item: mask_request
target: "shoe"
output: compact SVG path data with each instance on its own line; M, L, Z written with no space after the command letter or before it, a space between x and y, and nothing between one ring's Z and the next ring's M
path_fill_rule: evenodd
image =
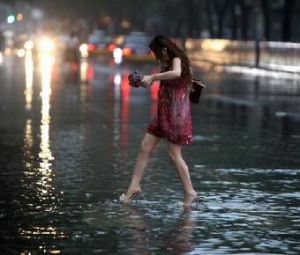
M123 193L119 198L120 203L125 204L130 204L133 199L136 198L137 198L138 194L142 191L140 189L134 192L129 196L127 196Z

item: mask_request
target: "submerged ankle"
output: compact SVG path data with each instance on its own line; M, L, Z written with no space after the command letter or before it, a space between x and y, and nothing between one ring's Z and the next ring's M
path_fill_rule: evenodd
M189 190L191 191L186 191L185 194L187 196L197 196L198 193L194 190Z
M141 190L140 185L130 185L129 189L128 187L128 192L133 192L140 191Z

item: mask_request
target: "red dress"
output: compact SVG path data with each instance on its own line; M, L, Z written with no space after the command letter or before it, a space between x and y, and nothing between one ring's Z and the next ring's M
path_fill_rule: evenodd
M158 137L163 138L175 144L182 145L186 145L192 143L192 127L191 110L189 96L189 90L185 81L181 78L170 80L161 80L158 95L158 100L157 115L153 118L152 122L148 126L147 132Z

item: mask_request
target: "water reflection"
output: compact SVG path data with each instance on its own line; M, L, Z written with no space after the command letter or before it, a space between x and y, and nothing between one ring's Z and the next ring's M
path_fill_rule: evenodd
M81 108L83 116L86 112L86 105L88 94L88 81L89 81L88 77L88 73L89 65L87 60L85 58L80 64L80 102L82 106Z
M130 101L130 92L131 88L129 84L128 77L127 75L123 75L121 81L121 110L120 114L121 128L121 136L120 138L121 146L124 146L128 144L128 127L129 121Z
M120 125L114 125L114 138L116 145L121 146L122 158L127 153L125 148L128 144L129 126L130 101L130 95L131 89L128 80L128 76L120 73L116 73L113 78L114 90L113 89L114 95L114 123Z
M114 89L114 115L114 126L113 124L114 146L116 148L118 148L120 136L120 129L119 125L116 124L119 123L120 105L120 92L121 80L122 78L120 73L116 73L113 79Z
M41 112L40 138L40 154L39 152L40 166L39 170L41 177L39 184L40 186L40 197L42 201L47 199L49 195L53 192L52 183L52 175L53 177L52 168L52 164L51 162L53 159L52 153L50 147L49 129L50 127L50 107L51 85L51 79L52 67L54 59L52 55L48 54L44 54L41 58L40 69L41 67L41 83L42 87L41 92L42 105ZM51 211L54 209L53 205L48 205L50 206L44 210Z
M166 243L165 245L167 250L171 251L172 254L184 254L182 253L192 252L195 248L196 244L194 242L193 244L192 233L195 231L196 227L196 223L192 216L192 212L191 209L187 209L183 210L180 216L177 224L175 224L174 229L173 229L167 233L166 237Z
M22 186L23 190L22 195L23 200L22 209L24 215L29 220L22 226L19 229L20 236L25 239L45 239L44 245L40 245L39 249L44 252L48 251L58 253L61 251L51 248L46 245L48 239L65 238L65 234L52 224L53 218L48 217L57 210L60 199L54 187L53 182L54 174L52 168L52 162L54 158L51 151L50 128L50 124L51 118L50 113L51 79L52 69L54 61L54 57L49 54L40 54L39 68L41 79L41 89L40 93L41 99L41 118L39 126L39 136L34 133L33 119L29 118L26 121L24 133L24 144L23 148L24 158L24 175L22 180ZM32 95L33 65L32 54L28 51L25 58L26 82L25 98L26 100L26 109L31 109ZM35 137L39 137L38 147L35 146ZM30 218L37 213L41 214L39 218ZM34 163L37 156L38 165ZM35 154L38 150L38 155Z
M153 214L151 209L146 210L140 207L130 206L125 208L126 212L122 213L126 216L126 220L124 223L124 227L126 227L127 231L126 235L130 236L130 241L133 242L132 247L134 254L148 254L150 248L155 251L155 246L162 242L160 245L169 253L174 254L181 254L194 251L196 245L193 241L193 237L192 235L196 228L196 222L191 209L185 209L180 212L176 210L175 213L180 214L173 217L162 219L163 223L159 219L155 219L155 215ZM173 227L166 227L170 225Z
M151 103L150 112L150 116L154 116L157 112L157 103L159 87L159 83L158 82L154 82L151 87L150 92L151 90Z
M29 175L33 174L31 172L32 166L33 154L32 149L34 141L33 140L32 121L32 119L27 119L26 121L24 133L25 133L24 138L24 144L23 148L24 152L25 172L24 172L26 177L27 173Z
M90 64L88 60L89 59L82 59L80 63L80 79L81 83L89 83L92 79L93 81L94 76L94 72L93 65Z
M33 59L32 52L33 51L29 50L26 52L25 59L25 76L26 86L24 94L25 94L26 109L29 110L31 110L32 106L33 90Z
M50 117L49 113L50 107L51 85L51 79L52 67L54 62L54 58L52 55L48 54L44 54L42 55L41 56L40 62L41 82L41 90L42 108L41 110L42 118L41 122L42 126L45 125L49 127L50 121Z
M299 132L295 117L292 113L299 109L299 97L278 97L259 79L257 92L245 88L254 81L242 85L219 74L211 79L218 85L206 88L206 95L200 105L194 105L195 142L186 153L195 187L201 195L200 210L181 213L181 208L174 208L173 203L180 201L182 197L180 183L164 153L155 153L149 165L150 173L145 175L142 198L132 207L125 207L113 202L113 206L101 205L98 210L94 210L104 198L116 200L128 183L131 171L126 171L135 159L135 151L144 127L149 121L148 111L150 104L156 107L156 96L154 86L150 91L133 89L127 92L122 70L110 76L108 85L101 75L100 82L88 83L85 75L80 83L72 83L72 88L63 82L59 83L56 97L53 76L53 59L46 56L40 62L40 68L27 59L26 88L23 80L24 89L32 87L32 73L38 74L40 70L42 87L33 86L33 92L41 95L41 101L26 99L26 94L20 93L22 107L28 102L30 113L35 113L36 106L41 115L27 113L23 132L22 165L10 166L18 160L4 161L4 174L1 179L15 204L20 203L16 216L7 217L7 227L3 226L2 233L7 232L12 241L10 247L21 242L23 251L18 254L62 253L73 254L81 253L130 254L221 254L256 253L297 254L300 249L298 240L299 206ZM4 142L3 151L10 147L16 134L12 132L0 132ZM16 233L10 234L8 225L17 230L21 240L13 239ZM8 215L15 213L14 207L7 206L3 211ZM11 126L15 123L14 118L1 112ZM144 105L141 110L136 109L130 114L131 107ZM20 88L18 83L10 82L11 88ZM120 159L121 153L126 153L128 161ZM272 97L261 95L263 91L272 93ZM8 131L3 121L1 128ZM80 132L78 125L82 126L84 132ZM57 191L64 190L63 197ZM78 136L84 143L73 138ZM53 166L53 155L57 156ZM83 70L89 69L84 63ZM162 145L158 150L166 150ZM66 102L65 97L73 99ZM56 98L55 103L49 98Z
M4 61L4 58L2 52L0 52L0 66L2 66Z
M123 225L127 230L125 234L129 236L130 242L132 243L131 247L133 254L149 254L148 250L151 245L151 241L149 237L150 227L148 223L146 223L145 215L145 211L143 211L143 209L136 207L129 206L125 208L125 212L122 214L125 215L125 220L123 223ZM126 247L126 243L123 243L122 240L120 245L122 248L122 246Z
M80 79L81 83L84 83L88 81L88 66L89 68L88 61L85 59L81 61L80 66Z
M161 249L162 254L181 254L194 251L196 247L194 235L198 227L197 222L198 211L187 209L183 209L179 204L172 208L164 217L160 214L163 209L153 208L149 203L146 207L138 203L136 205L122 206L110 202L106 202L98 206L90 208L84 211L83 221L89 225L90 231L102 236L104 240L109 237L112 232L118 233L118 243L112 248L111 253L118 253L115 251L122 251L121 254L125 253L136 254L152 254Z

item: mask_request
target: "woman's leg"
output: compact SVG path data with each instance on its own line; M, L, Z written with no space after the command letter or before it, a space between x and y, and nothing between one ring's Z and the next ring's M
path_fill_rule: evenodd
M186 206L190 206L190 205L197 196L196 192L193 188L188 168L183 158L182 159L181 146L179 145L174 144L170 142L168 144L168 154L175 166L178 174L182 183L184 192L184 205Z
M131 197L132 193L139 192L140 190L140 183L142 179L144 171L148 163L150 154L154 149L160 140L160 138L148 133L147 132L141 143L136 162L133 175L131 181L131 182L126 194L126 197Z

